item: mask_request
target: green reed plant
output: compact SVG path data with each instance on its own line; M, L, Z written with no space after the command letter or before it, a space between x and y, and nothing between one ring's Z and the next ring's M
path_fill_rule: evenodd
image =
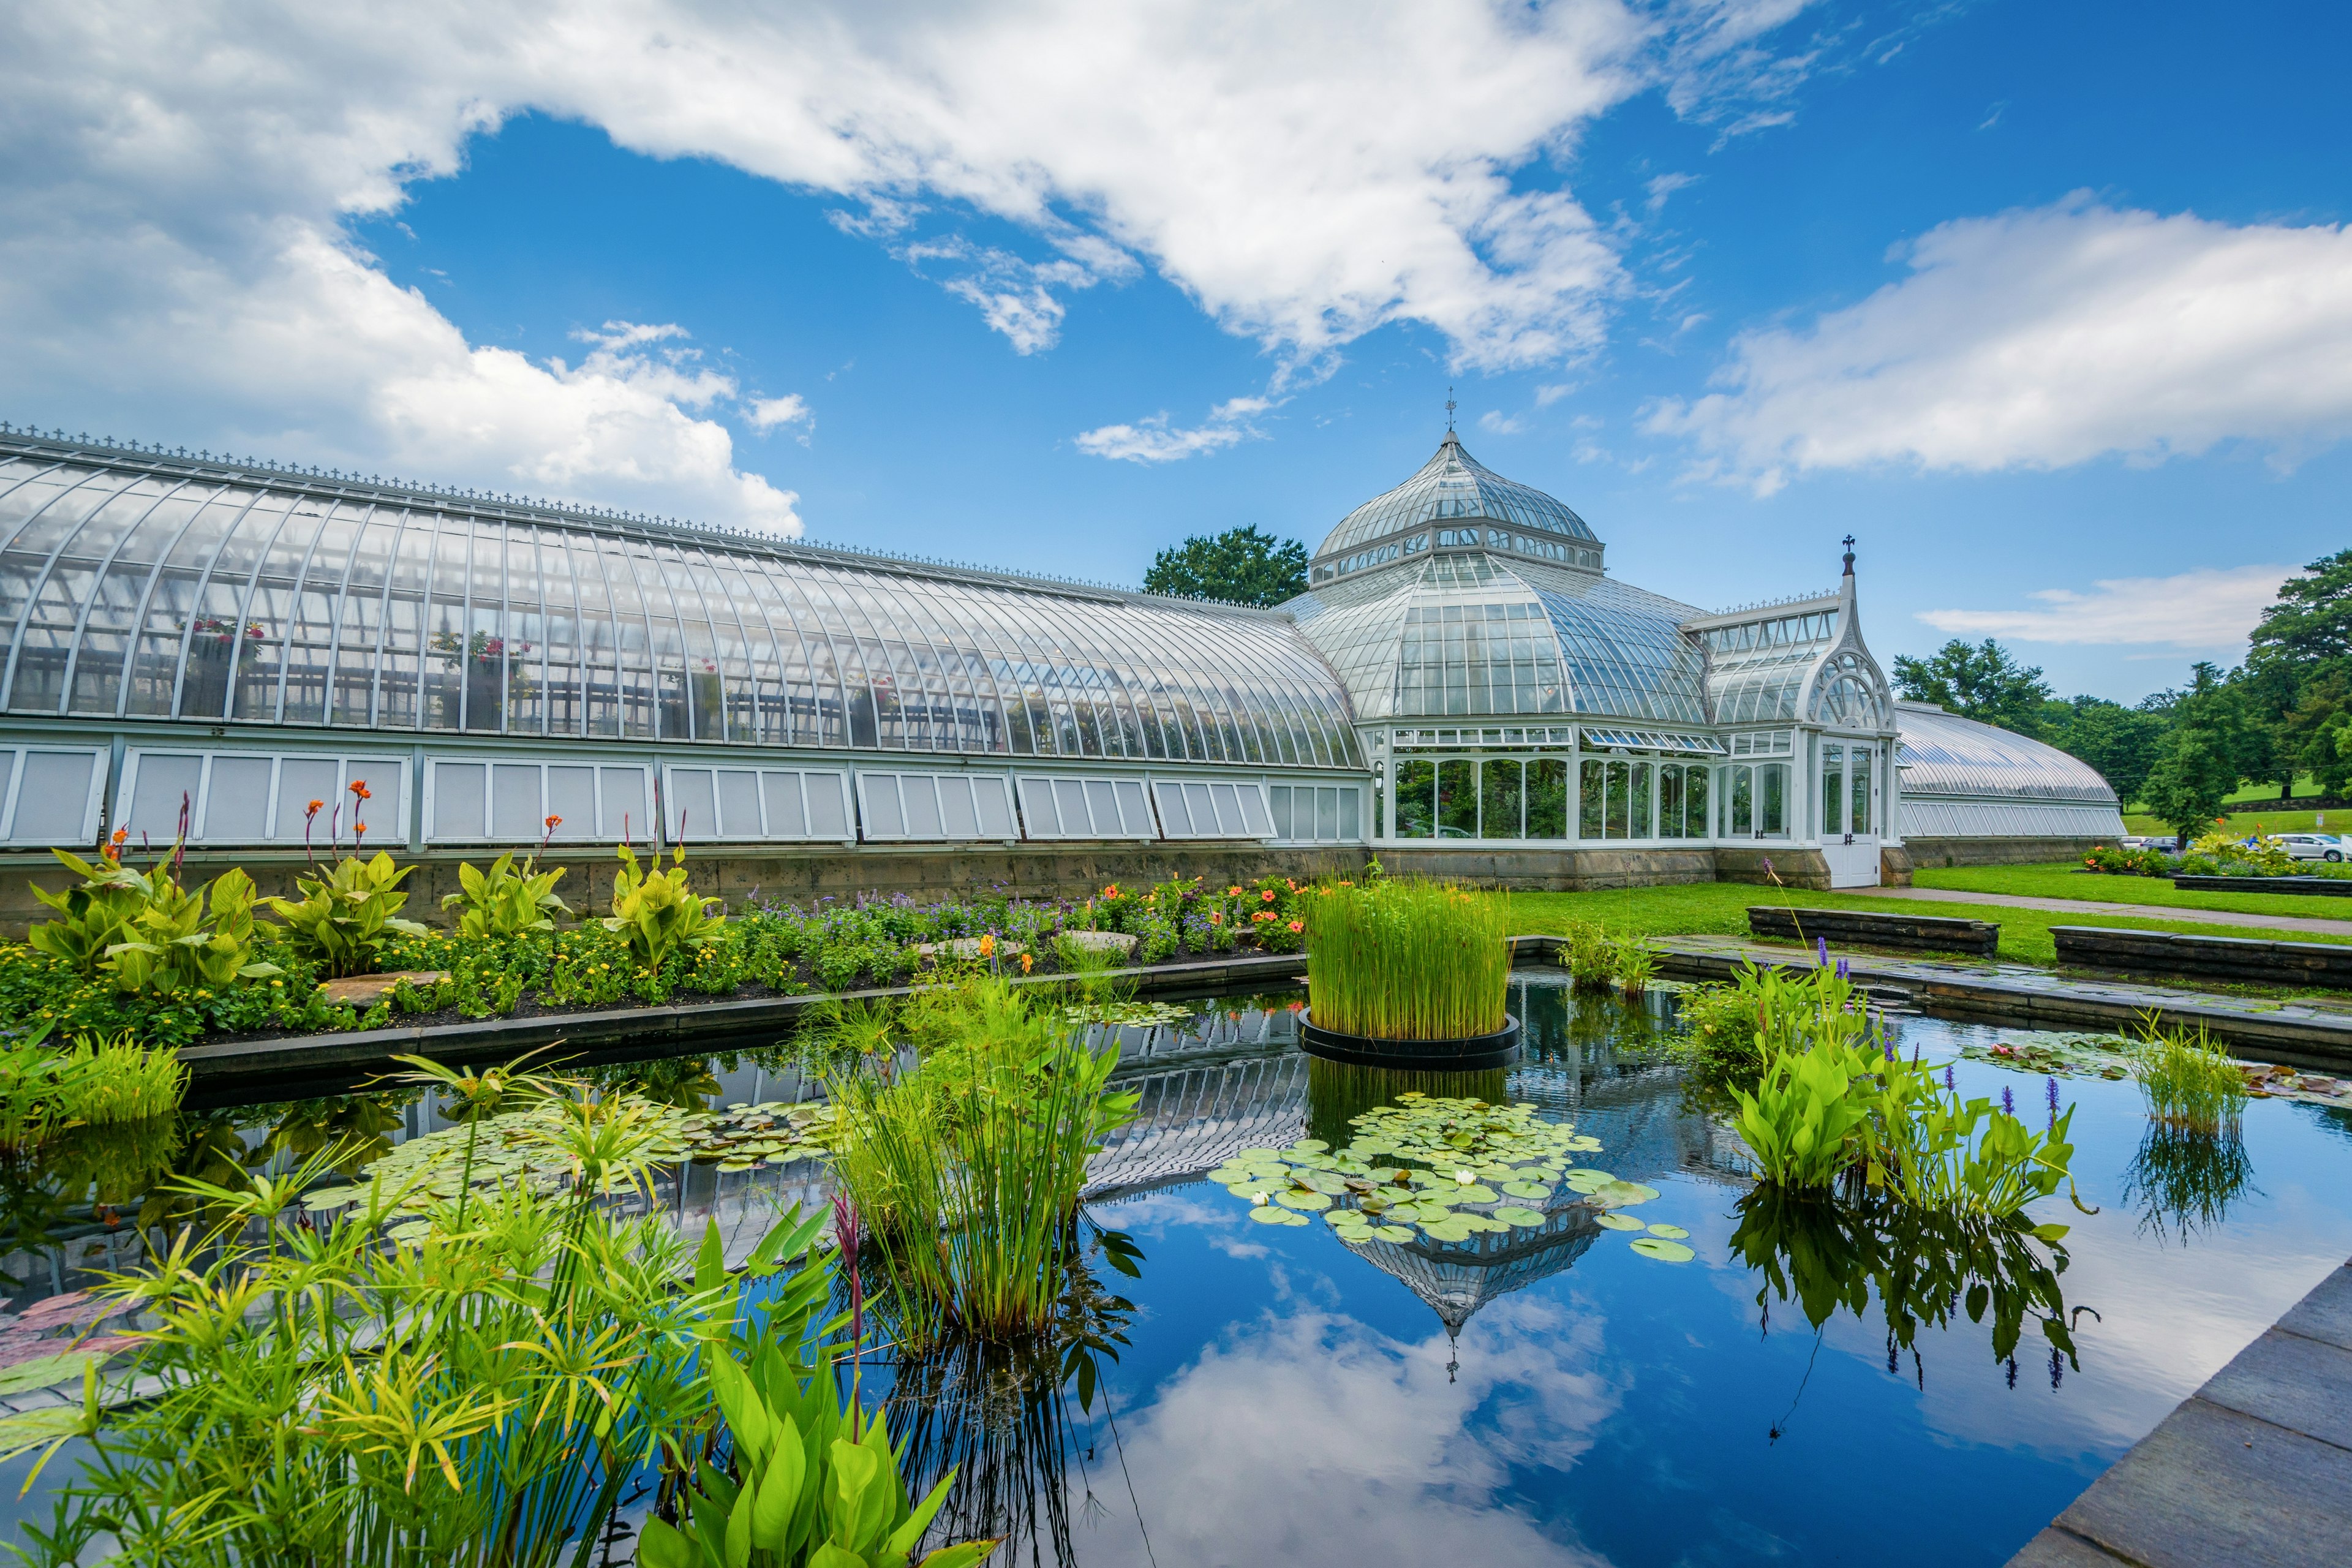
M2217 1134L2235 1130L2249 1093L2242 1067L2200 1025L2195 1031L2162 1027L2152 1016L2142 1019L2140 1037L2131 1054L2131 1072L2141 1089L2151 1118L2196 1133Z
M1309 1005L1315 1025L1336 1032L1379 1038L1443 1040L1492 1034L1505 1027L1509 964L1507 903L1503 896L1420 879L1385 879L1372 885L1319 885L1300 900L1307 927Z
M1616 973L1616 949L1601 926L1590 921L1571 921L1564 923L1560 960L1570 974L1572 987L1582 989L1606 989L1614 984Z
M762 1284L814 1241L822 1220L788 1216L761 1241L740 1274L725 1268L715 1226L694 1255L663 1215L624 1216L611 1200L645 1186L655 1134L643 1105L562 1080L531 1133L574 1173L569 1187L548 1196L525 1182L430 1209L424 1231L386 1247L381 1232L407 1194L377 1180L358 1202L296 1222L288 1212L335 1159L329 1150L284 1177L254 1176L239 1190L188 1179L180 1184L220 1217L206 1236L184 1229L169 1252L110 1283L110 1294L145 1314L136 1373L154 1390L137 1404L106 1411L92 1383L71 1430L90 1450L47 1528L26 1527L26 1560L47 1568L95 1560L96 1542L110 1542L110 1561L148 1568L453 1564L462 1568L584 1568L636 1477L704 1447L720 1415L708 1368L749 1340ZM825 1286L779 1294L774 1312L808 1311Z
M80 1036L62 1050L48 1045L45 1029L0 1043L0 1148L20 1149L46 1143L71 1128L141 1122L166 1115L179 1108L187 1075L172 1049L143 1050L125 1033L110 1037Z
M916 1026L929 1044L919 1065L910 1072L860 1072L828 1080L846 1128L835 1171L879 1247L898 1300L902 1339L918 1351L952 1332L1005 1341L1038 1331L1050 1323L1077 1242L1076 1217L1088 1158L1135 1113L1136 1097L1107 1087L1117 1050L1089 1051L1073 1039L1058 1008L996 980L975 980L947 996L934 996Z

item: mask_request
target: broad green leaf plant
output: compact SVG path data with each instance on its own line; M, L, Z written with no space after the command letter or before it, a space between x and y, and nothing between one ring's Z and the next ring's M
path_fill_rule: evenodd
M557 917L569 918L572 912L552 889L566 873L562 867L543 873L537 869L535 858L526 858L519 868L511 852L500 856L486 872L467 862L459 865L460 891L443 898L444 910L461 909L457 929L459 938L471 942L512 938L533 932L553 932Z
M694 894L689 888L683 845L674 850L672 867L665 872L656 858L643 869L628 844L617 847L622 868L616 872L611 915L602 922L627 941L633 958L643 967L657 972L676 952L708 941L725 922L723 900Z
M396 936L427 936L428 927L397 916L410 896L399 886L416 868L395 866L388 853L379 851L373 858L354 857L335 861L326 876L297 879L300 901L274 897L266 901L286 926L286 941L297 953L320 964L331 979L369 973L377 966L380 950Z

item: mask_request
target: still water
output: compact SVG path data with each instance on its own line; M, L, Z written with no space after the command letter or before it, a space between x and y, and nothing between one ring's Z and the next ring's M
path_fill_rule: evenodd
M1088 1214L1142 1247L1140 1279L1102 1278L1125 1341L1083 1405L1076 1384L977 1360L907 1369L893 1428L914 1436L911 1467L961 1463L960 1523L1016 1532L996 1562L1177 1568L1402 1564L2000 1563L2187 1394L2352 1252L2352 1114L2305 1103L2253 1101L2231 1148L2154 1138L2132 1083L2069 1079L2077 1192L2037 1205L2033 1217L2071 1226L2055 1278L2036 1282L1958 1256L1951 1236L1831 1226L1761 1208L1733 1139L1663 1051L1673 998L1654 992L1645 1006L1576 995L1538 973L1514 984L1531 1048L1518 1068L1459 1085L1381 1083L1314 1068L1294 1048L1291 998L1199 1003L1185 1019L1120 1029L1124 1079L1144 1095L1140 1120L1098 1160ZM1403 1087L1530 1102L1601 1143L1578 1159L1659 1193L1630 1214L1687 1232L1692 1261L1654 1261L1571 1202L1542 1226L1458 1245L1348 1245L1326 1225L1268 1226L1203 1173L1243 1149L1348 1137L1348 1118ZM1990 1026L1906 1016L1891 1020L1902 1051L1951 1063L1958 1086L2041 1113L2047 1081L1961 1054L2006 1037ZM708 1211L747 1244L780 1203L821 1191L806 1166L722 1176L701 1166L667 1189L698 1228ZM292 1122L365 1124L391 1142L439 1124L415 1099L222 1110L251 1148ZM18 1309L121 1258L121 1236L95 1219L59 1243L10 1253ZM658 1068L672 1091L752 1100L798 1095L797 1076L772 1058ZM1883 1293L1892 1287L1910 1307L1890 1324Z

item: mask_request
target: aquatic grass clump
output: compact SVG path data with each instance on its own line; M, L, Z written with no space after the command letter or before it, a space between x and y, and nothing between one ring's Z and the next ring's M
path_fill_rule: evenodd
M101 1126L149 1121L178 1109L188 1076L172 1049L144 1050L126 1032L110 1037L81 1036L62 1050L48 1046L45 1030L0 1044L0 1148L22 1149L42 1144L77 1126Z
M902 1342L918 1352L955 1332L989 1340L1016 1339L1048 1328L1065 1292L1087 1161L1135 1113L1136 1096L1107 1088L1118 1050L1090 1052L1076 1041L1060 1006L988 979L924 999L908 1016L908 1027L924 1053L920 1065L903 1074L885 1066L829 1079L843 1133L835 1171L881 1250L896 1294Z
M2194 1132L2215 1134L2235 1130L2248 1092L2242 1068L2225 1048L2212 1040L2201 1025L2194 1031L2163 1028L2151 1016L2142 1022L2142 1036L2131 1055L2131 1073L2142 1090L2151 1119Z
M1426 880L1386 879L1367 885L1326 884L1301 900L1307 928L1309 1003L1314 1024L1331 1032L1381 1039L1449 1040L1492 1035L1505 1028L1509 965L1507 903L1505 897Z

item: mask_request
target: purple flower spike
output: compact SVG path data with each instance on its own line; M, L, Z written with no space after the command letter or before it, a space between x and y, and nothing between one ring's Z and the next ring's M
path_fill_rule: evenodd
M1817 963L1822 967L1828 967L1830 961L1825 938L1817 937L1816 942Z
M2013 1116L2015 1111L2013 1094L2011 1087L2004 1085L2002 1091L2002 1107L2004 1113Z
M1945 1086L1948 1091L1957 1092L1955 1070L1953 1066L1948 1064L1944 1077Z
M1835 963L1835 973L1840 980L1846 981L1851 980L1851 963L1849 959L1840 958Z
M1772 874L1773 868L1769 857L1762 858L1762 868L1769 875Z

